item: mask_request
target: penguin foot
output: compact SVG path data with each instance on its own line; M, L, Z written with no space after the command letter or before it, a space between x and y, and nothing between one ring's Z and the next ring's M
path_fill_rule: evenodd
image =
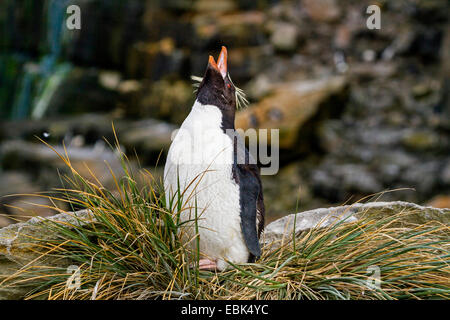
M217 269L217 265L216 261L208 259L200 259L199 262L199 270L204 270L213 271Z

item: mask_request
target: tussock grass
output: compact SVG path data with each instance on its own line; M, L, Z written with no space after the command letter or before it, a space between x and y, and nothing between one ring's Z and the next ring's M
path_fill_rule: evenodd
M40 254L41 263L26 265L13 276L3 281L0 285L25 285L34 287L26 298L65 299L425 299L450 297L449 268L449 227L436 221L415 225L406 219L415 209L404 210L391 216L383 216L368 212L361 212L359 220L351 222L340 220L326 227L311 229L295 236L293 241L284 240L264 245L261 260L251 264L235 265L229 270L220 273L201 271L196 268L198 253L190 251L179 239L184 226L179 219L179 213L185 209L178 200L173 211L166 210L166 203L175 199L165 199L161 181L156 181L148 171L133 172L124 154L118 149L123 165L124 175L121 179L114 177L116 190L106 190L95 176L81 177L72 166L68 155L60 155L73 174L65 179L72 187L59 190L62 195L58 199L90 210L93 219L69 223L46 222L45 231L59 234L58 238L37 242L36 249ZM78 290L69 286L71 274L66 270L69 264L79 267L81 285ZM381 282L378 287L369 270L379 270ZM142 188L137 182L143 177L147 180ZM198 243L198 237L190 240Z

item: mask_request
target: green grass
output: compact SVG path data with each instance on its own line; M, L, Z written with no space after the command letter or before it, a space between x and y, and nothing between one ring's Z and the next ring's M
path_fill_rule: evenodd
M224 272L198 271L198 251L189 249L180 239L186 225L180 222L179 215L185 208L178 199L173 212L166 209L166 201L173 203L174 199L165 199L161 181L156 181L148 171L132 171L124 154L120 152L124 173L121 179L114 177L116 190L106 190L95 176L81 177L72 166L67 155L60 155L73 173L65 179L72 187L60 189L61 196L57 199L91 210L93 219L70 224L47 221L45 229L58 234L57 238L37 242L35 249L41 254L41 263L27 265L0 285L25 285L33 287L26 298L65 299L435 299L450 298L449 267L449 227L436 221L415 225L406 218L416 212L408 209L387 217L368 212L361 213L359 221L350 222L341 220L326 227L312 229L295 236L294 240L268 244L263 247L263 255L256 263L236 265ZM67 271L67 264L80 267L81 289L71 289L66 285L70 275ZM369 271L372 265L380 269L381 287L371 285ZM191 241L198 245L199 237L194 237ZM177 199L185 196L180 190Z

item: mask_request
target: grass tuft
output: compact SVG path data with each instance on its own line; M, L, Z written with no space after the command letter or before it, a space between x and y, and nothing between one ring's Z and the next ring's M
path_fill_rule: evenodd
M325 227L311 229L295 236L293 241L266 244L262 249L263 255L256 263L237 265L222 273L199 271L196 267L199 252L191 252L179 239L184 227L178 216L184 209L180 200L173 206L174 199L165 199L161 181L156 181L148 170L133 172L125 155L117 148L123 167L124 175L120 178L114 176L115 190L107 190L95 176L83 177L73 168L67 154L60 156L72 172L65 179L72 187L59 189L61 195L58 199L89 210L92 216L88 221L74 215L74 223L60 223L47 220L43 232L59 236L37 242L35 249L40 253L39 264L31 263L20 269L16 274L1 282L0 286L32 286L27 299L43 298L48 299L313 299L446 299L450 298L449 269L449 227L436 221L419 224L409 222L408 216L414 214L416 209L403 210L392 216L382 216L368 212L361 212L359 220L351 222L339 220ZM168 200L175 209L171 212L165 208ZM80 287L73 286L79 273ZM198 244L200 238L196 237L192 241ZM75 266L68 272L67 265ZM379 273L379 284L374 276ZM137 183L144 178L144 185Z

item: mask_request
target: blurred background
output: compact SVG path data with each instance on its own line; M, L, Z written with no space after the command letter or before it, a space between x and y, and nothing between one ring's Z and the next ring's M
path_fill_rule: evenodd
M229 71L234 83L246 91L251 106L237 114L236 125L241 128L280 128L281 167L277 175L263 177L268 220L297 211L352 202L370 194L398 188L412 188L385 194L381 199L409 201L441 207L450 207L450 43L449 2L444 0L376 1L301 0L293 1L261 0L167 0L161 1L139 0L0 0L0 215L0 227L13 222L25 213L45 216L55 213L50 209L34 207L31 203L50 204L46 199L21 195L2 197L11 194L25 194L50 190L63 185L59 174L65 174L65 166L55 153L36 138L45 140L61 152L63 140L73 164L81 173L88 174L85 164L109 187L115 188L105 159L114 172L121 172L117 158L102 138L115 142L110 122L114 121L120 142L133 164L149 169L155 176L161 175L172 131L178 127L189 112L194 100L191 75L203 75L209 53L217 57L222 44L227 46ZM81 10L81 30L69 30L66 26L67 6L77 4ZM366 7L376 3L381 9L381 29L368 30Z

